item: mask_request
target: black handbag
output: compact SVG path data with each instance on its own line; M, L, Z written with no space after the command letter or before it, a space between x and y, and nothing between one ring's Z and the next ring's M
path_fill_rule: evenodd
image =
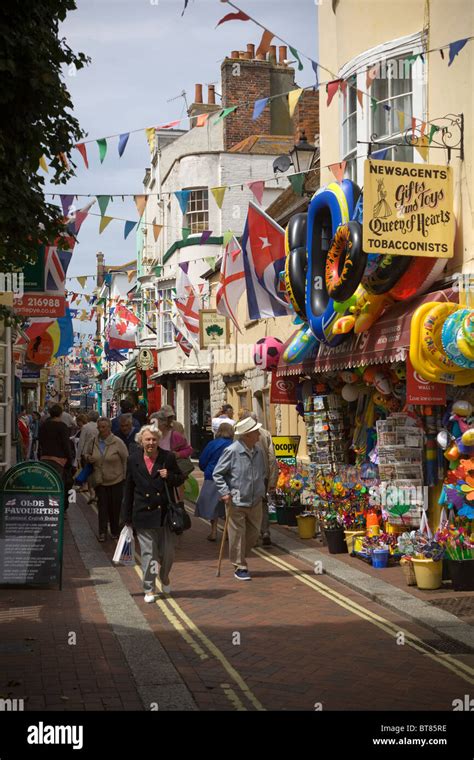
M165 489L168 501L166 509L165 521L171 531L177 535L181 535L186 530L191 529L191 520L190 516L186 510L183 501L172 501L167 484L165 479Z

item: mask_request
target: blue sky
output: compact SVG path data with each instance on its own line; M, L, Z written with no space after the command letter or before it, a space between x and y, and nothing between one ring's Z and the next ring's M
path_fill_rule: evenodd
M183 98L167 102L185 89L190 104L194 99L194 83L216 83L216 90L220 93L220 62L234 49L245 49L248 42L258 44L262 31L252 22L232 21L215 29L217 21L234 8L218 0L190 0L185 15L181 16L185 0L77 0L78 9L70 14L61 28L61 33L75 51L83 52L91 57L91 65L73 75L67 72L65 77L74 105L74 112L89 140L158 124L186 116ZM108 141L108 152L103 164L99 162L97 144L87 145L90 169L86 170L77 151L73 151L78 175L63 187L49 185L44 189L51 192L104 194L141 193L145 170L149 163L149 149L143 132L131 134L124 156L120 159L117 151L118 137ZM317 6L314 0L239 0L241 8L303 53L317 60ZM106 264L122 264L135 258L135 240L133 232L123 241L123 222L112 222L99 237L97 217L89 217L83 225L69 270L70 275L93 274L96 268L96 252L103 251ZM134 220L138 218L133 199L117 199L106 209L108 215ZM311 65L303 60L305 67L297 76L298 84L306 86L315 82ZM80 290L77 281L69 280L68 289ZM91 291L94 283L90 280L86 291ZM88 201L79 198L78 207ZM99 213L97 202L92 211Z

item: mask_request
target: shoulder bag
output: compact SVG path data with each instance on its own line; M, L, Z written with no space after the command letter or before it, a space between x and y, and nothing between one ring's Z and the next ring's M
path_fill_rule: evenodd
M175 455L178 466L181 472L186 478L192 473L195 468L189 456L184 458L176 456L176 451L171 448L171 453L174 453ZM173 430L172 432L170 442L172 448L172 442Z
M171 498L166 480L164 478L165 489L168 501L166 509L165 521L171 531L177 535L181 535L186 530L191 529L191 520L190 516L186 510L183 501L173 501Z

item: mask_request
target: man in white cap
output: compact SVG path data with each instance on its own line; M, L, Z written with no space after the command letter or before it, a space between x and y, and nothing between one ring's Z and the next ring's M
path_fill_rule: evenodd
M257 543L262 523L262 499L265 494L265 462L261 448L255 446L259 440L261 424L248 417L235 424L234 433L237 440L224 451L213 472L213 478L221 497L225 503L228 516L229 546L230 561L235 567L234 577L239 580L251 580L247 565L246 556Z

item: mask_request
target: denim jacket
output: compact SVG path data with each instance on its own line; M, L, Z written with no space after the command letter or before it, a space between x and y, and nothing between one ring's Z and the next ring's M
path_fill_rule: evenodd
M260 448L256 447L250 450L241 441L236 441L224 450L213 472L213 478L221 497L231 493L233 506L242 507L250 507L256 504L265 494L265 464L263 454Z

